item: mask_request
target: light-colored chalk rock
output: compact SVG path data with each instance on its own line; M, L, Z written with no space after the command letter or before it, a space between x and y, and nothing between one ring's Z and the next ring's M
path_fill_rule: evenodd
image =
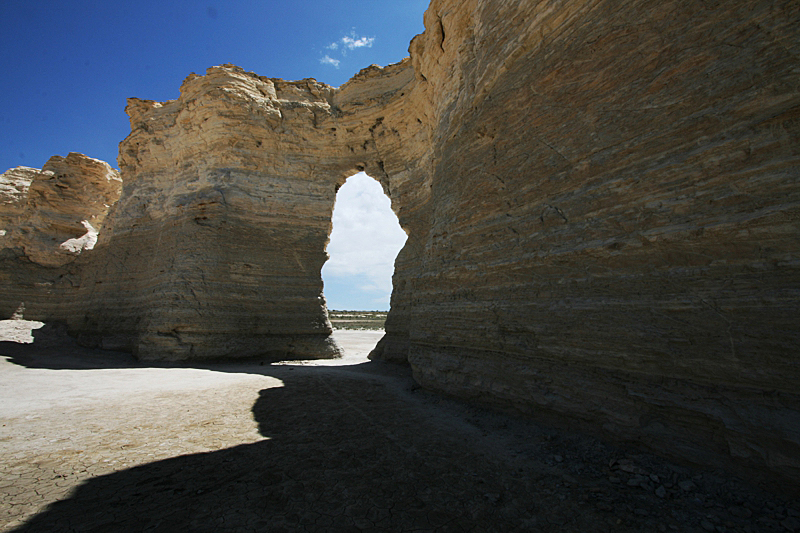
M0 175L0 223L3 233L0 237L0 314L6 317L27 317L66 322L70 314L84 310L84 301L80 298L81 280L87 270L81 265L73 264L78 257L94 247L99 233L103 231L107 214L121 193L121 179L119 173L104 162L76 153L70 153L67 157L53 156L41 170L19 166Z
M410 58L389 67L367 67L338 90L310 79L292 82L259 76L227 64L187 78L177 100L161 103L131 98L127 108L133 131L119 146L124 190L93 250L70 264L70 273L48 286L49 293L73 296L46 302L48 317L63 319L86 343L131 350L143 359L182 360L265 356L276 357L335 357L320 279L336 190L352 172L364 170L380 182L409 238L397 259L387 333L371 357L410 362L419 384L447 394L516 409L544 420L652 448L661 453L800 486L800 371L795 358L800 341L800 78L796 67L800 48L796 2L751 0L712 6L700 1L627 1L513 2L502 0L433 0L425 15L425 32L411 41Z
M14 229L18 227L24 218L27 204L28 192L31 183L41 170L28 167L17 167L0 174L0 249L7 247Z
M5 233L4 248L20 247L27 259L39 265L50 267L59 267L74 260L83 250L92 249L110 207L118 200L122 187L120 174L105 162L76 153L71 153L66 157L52 156L41 170L22 167L10 170L0 177L0 194L9 199L5 202L2 214Z
M320 276L337 188L352 174L364 168L388 187L387 171L378 144L394 152L402 134L387 131L381 122L398 114L397 124L412 123L418 130L421 123L391 104L404 98L403 87L415 81L409 60L395 66L367 68L339 91L310 79L294 82L258 76L231 65L210 68L205 76L190 75L182 85L180 99L161 103L130 98L127 109L133 131L120 145L119 165L125 178L124 192L113 213L112 231L101 233L89 291L85 291L89 309L71 315L69 326L87 342L132 350L139 358L172 360L261 357L335 357L340 353L331 338Z

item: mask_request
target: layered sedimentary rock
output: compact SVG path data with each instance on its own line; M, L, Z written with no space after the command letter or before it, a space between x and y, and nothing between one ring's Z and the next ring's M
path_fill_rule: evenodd
M399 139L399 133L386 134L380 122L392 115L392 100L402 100L402 87L415 79L409 61L393 67L366 69L339 91L313 80L291 82L259 76L230 65L210 68L205 76L192 75L183 83L179 100L163 103L130 99L127 107L133 133L120 144L119 165L125 179L124 193L113 214L113 230L104 236L90 276L81 283L87 305L84 313L72 313L70 328L89 343L131 350L143 359L175 360L255 357L333 357L338 355L325 309L320 276L337 188L353 173L365 168L388 187L387 175L375 139L384 135Z
M385 68L366 68L338 90L312 80L292 82L262 77L228 65L185 80L179 99L166 103L130 99L131 134L119 147L125 189L92 253L70 263L71 273L51 289L75 295L68 304L48 310L89 343L132 350L144 359L200 359L264 355L308 357L335 356L319 278L336 190L350 173L363 169L381 182L409 239L397 259L387 333L371 357L411 362L416 380L429 389L513 408L558 423L637 443L677 457L772 476L789 485L800 485L800 397L797 393L800 301L800 99L798 9L794 1L740 2L711 6L704 2L510 2L499 0L434 0L425 15L426 32L411 42L411 58Z
M74 291L61 292L53 288L58 280L63 280L67 271L64 267L76 260L81 253L94 247L108 212L118 199L122 188L120 173L104 162L78 153L71 153L66 157L52 156L40 170L27 167L18 167L0 175L0 260L3 264L0 281L5 296L0 302L4 314L29 302L35 315L53 318L57 314L52 307L61 298L75 298Z
M9 233L19 226L25 217L29 187L31 183L41 171L30 167L16 167L0 175L0 245L4 249L10 237Z
M701 2L433 2L426 14L426 33L412 41L411 52L419 89L431 100L431 165L413 178L429 197L407 244L416 264L407 270L399 262L386 340L392 356L405 352L421 385L461 397L493 402L709 464L729 462L800 481L800 398L797 393L800 301L800 99L798 10L795 2L740 2L711 6Z
M76 153L71 153L66 157L52 156L39 172L35 172L26 194L26 206L21 218L8 236L11 240L10 246L19 245L30 260L43 266L58 267L70 262L85 249L92 249L110 207L118 200L122 187L122 181L118 171L110 167L108 163Z

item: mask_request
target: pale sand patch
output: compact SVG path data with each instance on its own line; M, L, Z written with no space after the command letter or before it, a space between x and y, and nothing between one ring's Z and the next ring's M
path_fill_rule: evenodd
M287 364L309 366L344 366L355 365L368 362L368 355L384 335L384 330L345 330L334 330L332 336L344 353L341 359L328 359L293 361L287 361L276 364Z
M0 418L21 416L42 411L46 412L63 407L73 408L99 402L137 402L150 395L168 392L200 391L252 382L256 392L253 401L257 396L258 387L279 386L275 378L253 374L250 365L228 367L222 372L215 369L180 367L152 367L140 364L127 354L94 350L82 350L82 356L90 355L94 368L68 368L73 361L65 361L61 354L44 353L36 357L36 369L12 363L14 358L2 358L8 351L0 351ZM383 335L383 331L342 331L334 332L334 337L344 352L343 358L332 360L291 361L278 364L316 366L338 366L355 365L367 362L367 356ZM33 332L44 326L42 322L22 320L2 320L0 324L0 343L33 344ZM66 338L64 355L71 355L75 348Z
M29 344L34 342L33 331L44 327L44 322L24 320L2 320L0 323L0 341L6 341Z
M67 337L39 332L43 323L24 320L0 320L0 454L4 464L0 471L0 485L14 483L7 489L24 490L24 494L0 493L0 532L42 510L47 504L65 497L71 488L90 478L168 458L211 451L269 439L261 434L252 413L253 406L264 390L284 387L282 379L262 374L265 367L258 365L217 365L204 368L147 366L138 362L129 354L83 349ZM336 339L346 353L342 359L294 363L321 366L356 365L367 361L367 355L383 334L377 331L337 332Z
M622 531L697 530L713 509L728 509L746 500L753 514L737 507L728 531L758 531L772 511L789 505L728 478L675 466L643 453L623 452L589 437L558 432L521 419L479 409L427 393L414 385L408 366L366 361L382 331L337 331L334 336L346 353L342 359L273 364L227 364L167 367L142 365L128 354L83 349L57 331L20 321L0 321L0 532L30 533L64 531L434 531ZM666 482L658 491L647 484ZM691 481L692 492L680 488Z

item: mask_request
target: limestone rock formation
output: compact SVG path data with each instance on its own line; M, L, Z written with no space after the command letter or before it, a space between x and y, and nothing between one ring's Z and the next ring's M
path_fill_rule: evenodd
M105 162L76 153L71 153L66 157L52 156L41 170L25 167L18 167L0 175L0 281L0 313L6 317L25 312L25 317L64 321L70 312L82 309L78 295L80 266L72 265L82 252L92 249L103 230L107 214L119 197L122 187L120 175Z
M362 111L355 123L346 122L353 106L373 105L385 112L386 87L379 84L385 69L363 74L356 90L357 103L334 97L335 89L312 80L289 82L257 76L230 65L210 68L205 76L192 75L182 84L180 98L165 104L130 98L127 109L133 132L120 145L119 165L125 178L125 191L113 215L113 232L108 233L105 248L99 255L86 311L70 320L70 327L88 342L132 350L140 359L210 359L226 357L337 357L325 308L320 271L327 257L325 252L336 191L348 175L368 166L380 170L369 160L371 125L363 122L370 112ZM409 63L393 68L408 73L399 80L413 79ZM369 104L374 92L383 100Z
M510 407L560 425L572 426L683 458L800 486L800 370L795 357L800 341L800 141L800 35L796 2L751 0L712 6L702 1L505 2L500 0L433 0L425 15L426 31L411 42L409 59L387 67L367 67L338 90L310 79L293 82L263 77L226 64L185 80L178 100L162 103L131 98L127 106L133 132L119 146L124 189L91 256L84 253L48 291L72 296L42 303L42 316L61 319L86 342L134 351L142 359L184 360L223 357L335 357L320 279L336 190L354 171L365 170L382 184L409 239L397 259L387 333L371 357L409 362L422 386L459 397Z
M13 168L0 176L0 193L3 199L0 215L5 233L4 248L19 247L30 261L46 267L60 267L72 261L85 249L92 249L110 207L118 200L122 187L122 181L119 173L105 162L76 153L71 153L66 157L52 156L41 170L24 167Z
M28 191L31 183L40 172L38 169L27 167L16 167L0 175L0 248L6 248L10 238L10 233L19 226L24 218L25 210L27 203Z
M373 356L407 356L421 385L460 397L491 402L707 464L727 463L800 481L800 367L796 364L800 337L800 186L800 78L796 69L800 44L797 3L746 1L710 6L702 2L522 2L433 0L425 16L426 32L412 42L411 51L417 84L412 98L427 101L432 157L411 179L423 195L403 258L398 261L386 342Z

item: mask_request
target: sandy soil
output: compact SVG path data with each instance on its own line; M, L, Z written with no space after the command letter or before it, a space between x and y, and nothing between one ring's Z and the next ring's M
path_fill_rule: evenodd
M347 354L340 360L237 365L171 366L142 365L127 354L83 349L55 329L24 321L0 321L0 532L13 531L697 531L800 531L800 505L778 494L766 492L724 474L679 466L641 452L622 450L592 438L558 432L524 420L444 399L417 388L407 367L367 361L366 356L382 334L374 331L336 331L336 338Z

